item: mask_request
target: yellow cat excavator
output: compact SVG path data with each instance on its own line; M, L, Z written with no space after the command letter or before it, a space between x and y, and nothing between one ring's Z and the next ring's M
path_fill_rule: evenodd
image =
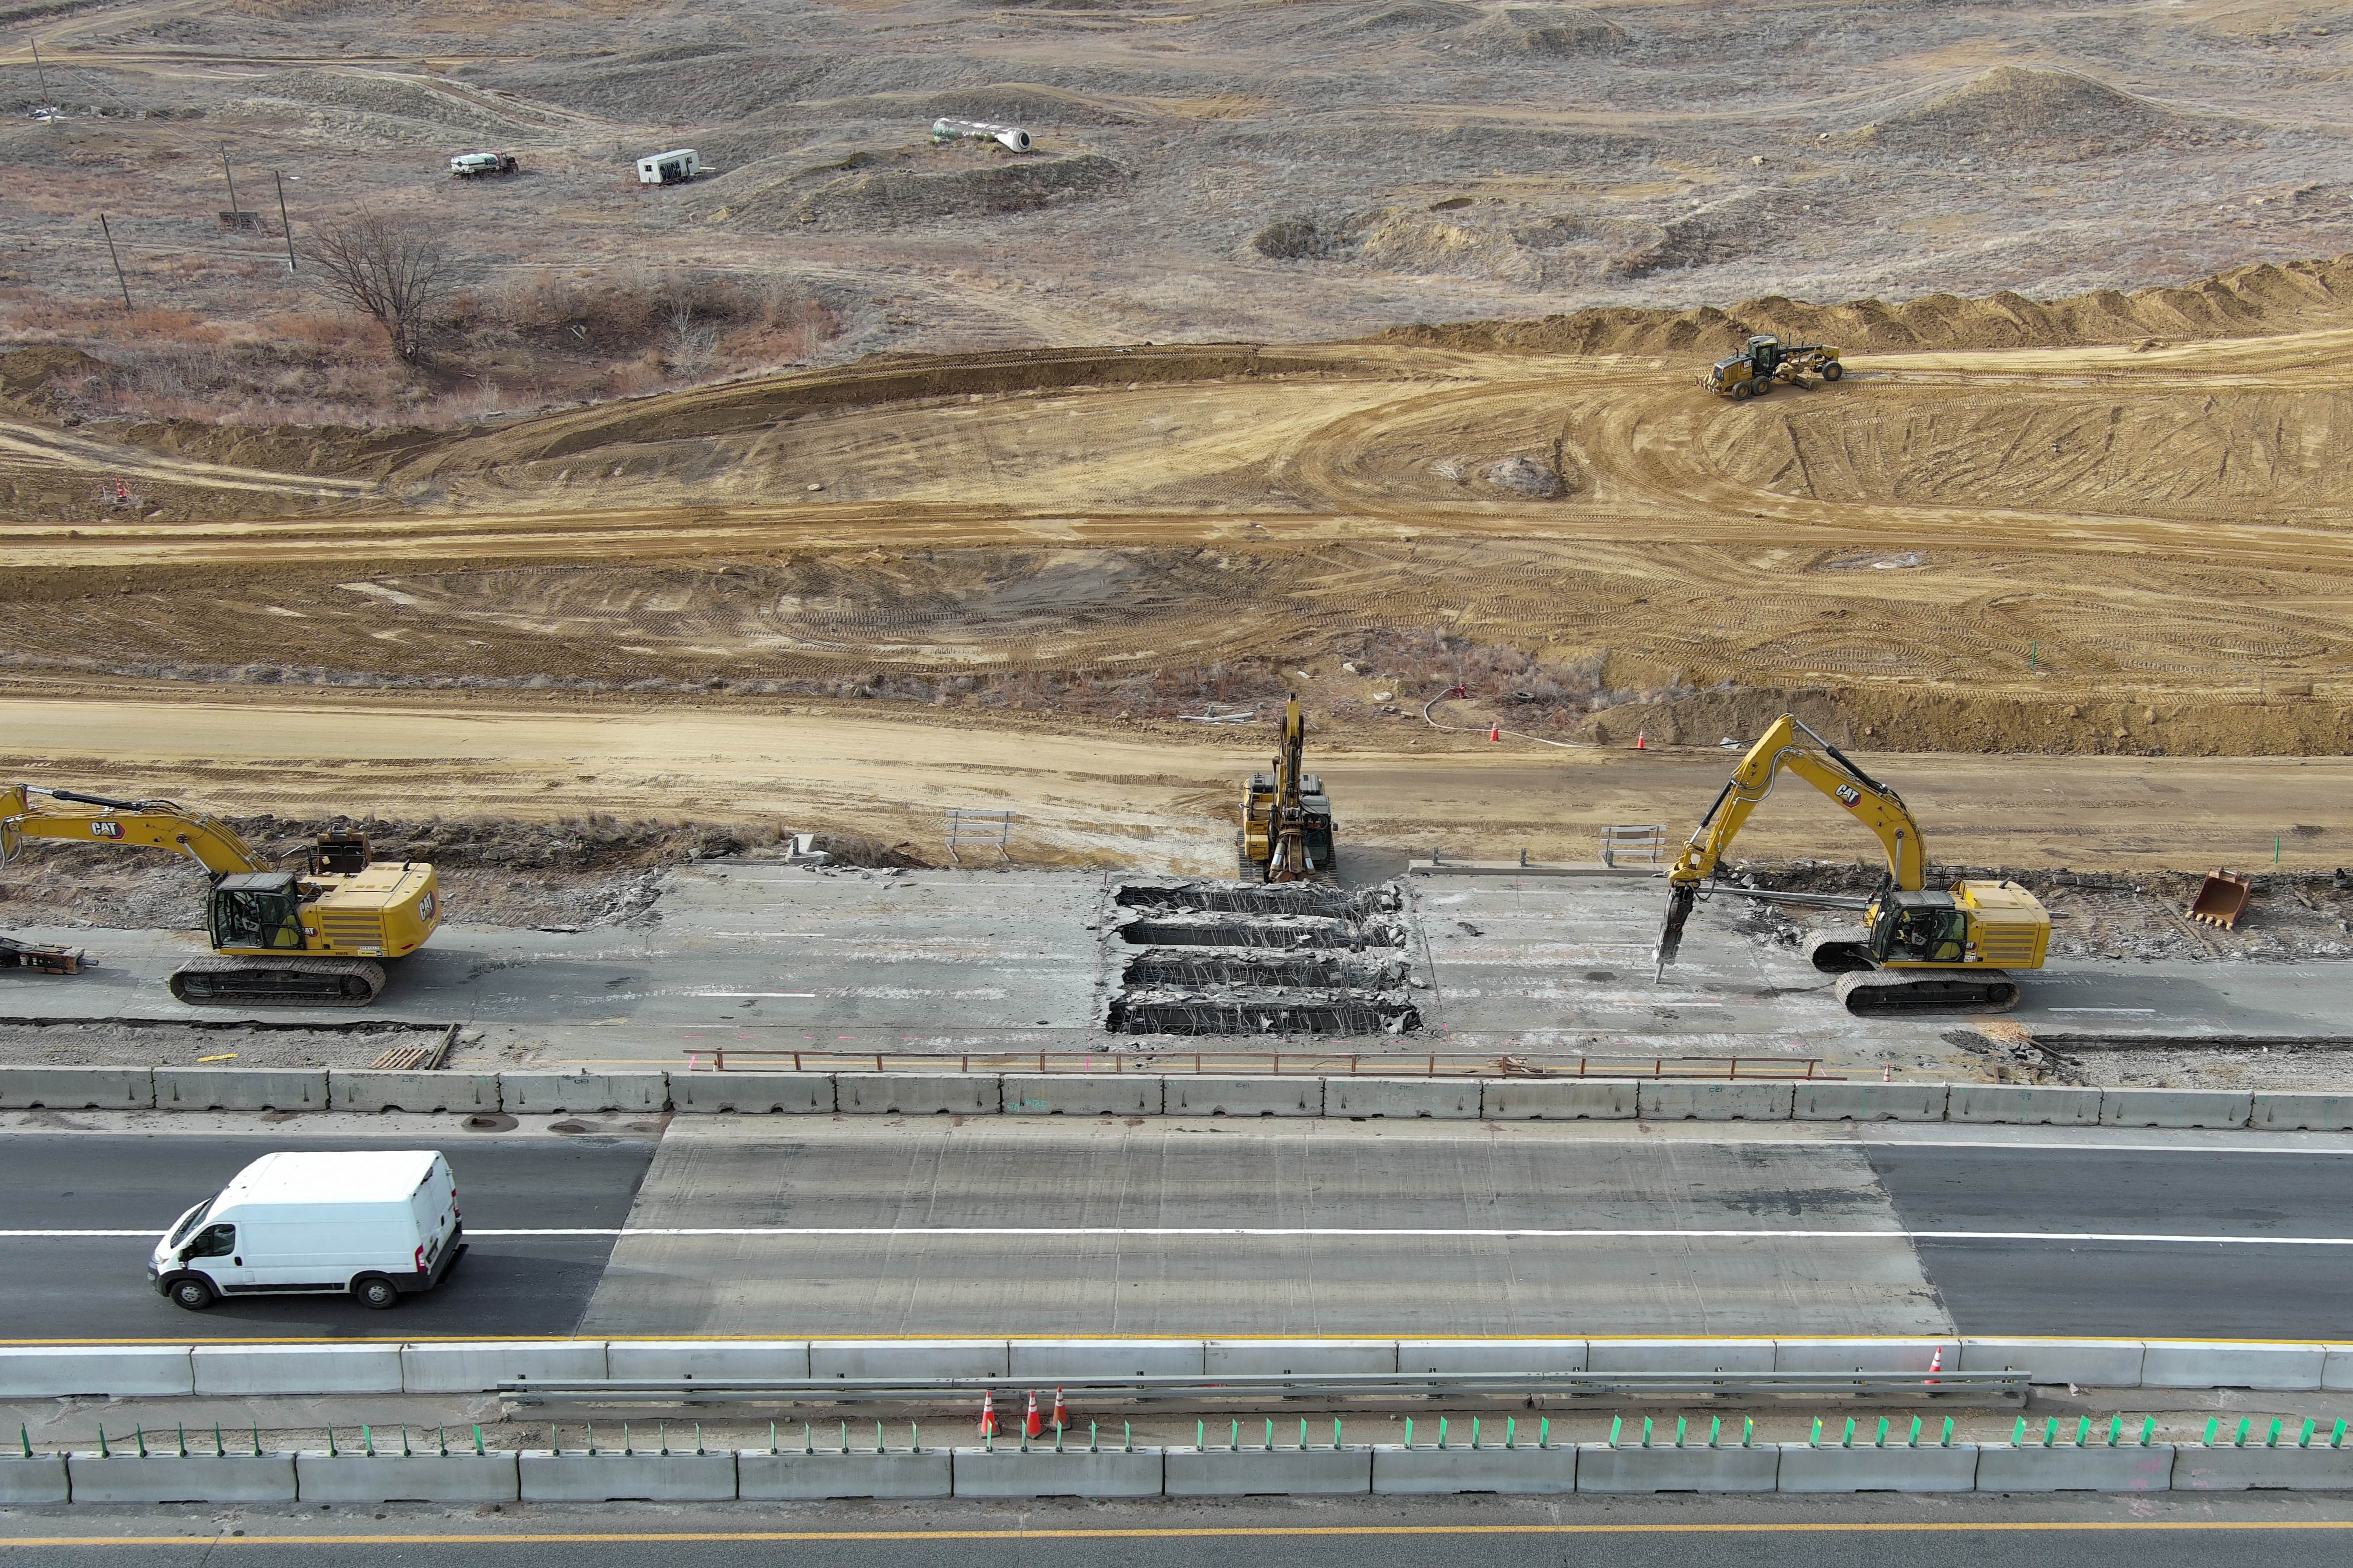
M1889 865L1879 891L1870 899L1779 895L1719 885L1723 891L1833 907L1862 909L1864 930L1816 937L1808 951L1817 970L1840 975L1836 991L1849 1011L1862 1015L1912 1010L2008 1011L2018 1000L2020 987L2006 969L2039 970L2046 955L2050 916L2031 892L2011 881L1959 880L1945 890L1925 889L1926 857L1921 829L1899 796L1791 714L1782 716L1747 752L1671 869L1667 914L1657 953L1659 974L1676 958L1686 921L1733 839L1786 769L1851 812L1880 838Z
M16 785L0 790L0 868L16 857L26 839L74 841L164 849L190 856L213 877L206 914L214 956L190 960L169 977L174 996L195 1005L364 1006L386 983L384 963L422 947L440 921L438 879L432 865L417 862L373 862L367 839L356 833L319 834L301 870L271 869L228 824L164 799L126 801L69 791Z
M1332 865L1335 853L1331 804L1318 775L1303 773L1304 724L1298 699L1292 693L1286 710L1280 751L1272 760L1272 772L1252 773L1247 778L1240 813L1239 874L1241 879L1275 882L1300 880Z

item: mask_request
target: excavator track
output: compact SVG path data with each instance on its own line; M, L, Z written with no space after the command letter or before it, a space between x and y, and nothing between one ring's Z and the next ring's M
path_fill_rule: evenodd
M1877 966L1871 955L1868 933L1856 929L1845 931L1818 934L1808 942L1805 952L1813 967L1824 973L1843 974L1870 971Z
M286 1006L364 1006L375 1001L387 978L383 965L368 960L292 955L282 957L208 956L189 961L170 975L169 987L175 999L195 1005Z
M1876 969L1843 974L1835 984L1836 993L1849 1012L1865 1016L1910 1012L2000 1013L2013 1010L2020 997L2019 984L2005 971Z

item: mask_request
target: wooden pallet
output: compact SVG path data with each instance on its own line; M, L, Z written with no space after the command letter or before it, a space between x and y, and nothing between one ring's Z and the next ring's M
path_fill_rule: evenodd
M438 1042L429 1046L410 1046L395 1047L379 1054L370 1064L371 1068L392 1070L438 1070L443 1066L461 1029L460 1024L448 1025Z

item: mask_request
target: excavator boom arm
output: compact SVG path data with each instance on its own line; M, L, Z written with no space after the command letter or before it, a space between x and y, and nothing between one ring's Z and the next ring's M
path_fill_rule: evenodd
M1893 887L1901 890L1918 890L1925 885L1926 858L1920 827L1895 790L1876 780L1793 715L1783 715L1748 751L1683 850L1670 875L1670 905L1657 955L1660 970L1674 961L1683 927L1702 883L1713 875L1748 816L1768 797L1780 773L1789 771L1845 808L1880 838Z
M125 802L76 793L16 785L0 790L0 865L15 856L24 839L69 840L158 848L186 855L217 876L264 869L268 864L227 824L163 800ZM99 806L97 811L60 810L47 803L54 800Z

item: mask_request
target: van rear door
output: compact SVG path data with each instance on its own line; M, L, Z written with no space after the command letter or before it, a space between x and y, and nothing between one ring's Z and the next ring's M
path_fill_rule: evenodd
M419 1272L428 1272L457 1230L458 1215L453 1173L444 1157L437 1155L408 1201L419 1246L411 1265Z

